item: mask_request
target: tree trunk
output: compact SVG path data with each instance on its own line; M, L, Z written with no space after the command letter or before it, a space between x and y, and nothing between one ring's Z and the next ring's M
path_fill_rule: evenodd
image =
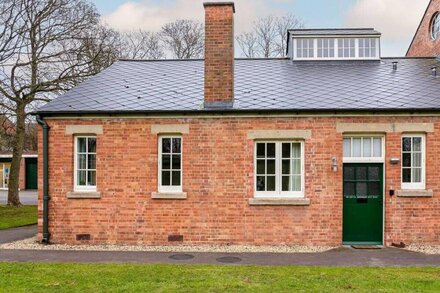
M13 144L13 154L9 179L8 192L8 206L14 206L16 207L21 206L19 195L19 185L20 165L24 146L25 130L25 121L26 117L25 110L25 103L18 103L16 109L16 126Z

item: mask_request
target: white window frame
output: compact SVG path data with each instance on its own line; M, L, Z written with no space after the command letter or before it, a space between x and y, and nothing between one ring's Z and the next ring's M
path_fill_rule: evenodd
M182 135L159 135L158 138L158 192L163 193L179 193L183 192L183 139ZM162 183L162 140L167 138L171 139L171 149L172 147L172 138L179 138L181 141L180 158L181 156L180 165L180 186L163 186ZM170 160L171 174L172 172L172 164ZM173 178L170 177L171 183Z
M361 157L345 157L343 153L343 163L381 163L385 162L385 136L381 135L367 134L351 134L349 135L344 135L343 138L343 142L341 143L344 143L344 139L351 139L351 156L353 153L353 139L356 138L361 138ZM381 138L381 156L379 157L363 157L363 146L364 148L363 139L366 138L372 138L372 142L371 149L373 152L373 142L375 138L377 139ZM341 147L344 148L344 146Z
M311 61L316 60L380 60L380 38L376 36L372 35L353 35L343 36L339 35L330 37L322 36L293 36L292 39L292 52L291 56L293 61L298 60L298 61L307 60ZM313 40L314 48L314 57L298 57L297 53L298 43L298 39L309 39ZM324 39L327 38L334 41L334 57L318 57L318 39ZM375 53L375 57L359 57L359 49L360 51L359 43L359 39L368 39L366 38L374 40L376 49ZM339 46L338 39L354 39L355 41L354 51L355 55L351 57L339 57Z
M401 144L400 148L401 156L401 188L404 190L426 190L426 134L402 134L401 139ZM421 138L421 149L422 155L421 170L422 168L421 177L421 182L410 182L412 183L405 182L404 184L403 179L403 138ZM413 162L413 158L411 158L411 163ZM411 172L411 179L412 177L412 171ZM411 150L411 154L414 152ZM412 170L412 165L410 169Z
M363 38L359 38L358 41L358 54L359 58L363 58L367 59L374 58L372 59L377 58L377 38L374 38L367 37ZM363 46L360 46L360 41L363 40L364 44ZM366 57L365 54L368 50L370 56ZM368 39L369 45L370 46L366 46L365 43ZM361 50L364 56L360 57L361 53ZM374 56L371 56L373 52Z
M95 192L97 189L97 181L98 175L97 166L95 166L95 169L91 169L90 170L87 165L86 167L86 175L89 170L91 171L95 171L96 175L95 182L96 180L96 185L92 186L93 185L86 185L86 186L78 184L78 140L81 138L87 138L85 139L94 138L96 141L96 151L93 153L89 153L88 150L88 143L86 143L86 153L82 153L82 154L86 154L86 165L88 164L88 161L87 156L90 154L95 154L96 159L97 161L97 136L91 135L79 135L74 137L74 191L77 192Z
M305 198L305 164L304 159L305 155L304 146L304 140L285 140L281 141L267 140L258 140L254 142L254 198ZM301 150L301 191L282 191L282 143L299 143ZM257 191L257 143L275 143L275 191Z

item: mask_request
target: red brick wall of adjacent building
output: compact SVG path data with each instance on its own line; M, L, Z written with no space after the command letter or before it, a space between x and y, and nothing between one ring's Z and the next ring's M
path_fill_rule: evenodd
M340 245L342 240L342 144L343 134L336 131L336 122L357 123L394 123L427 122L435 124L435 131L427 134L427 188L434 191L432 198L405 198L387 195L389 188L400 189L400 165L391 165L388 160L392 157L400 157L401 133L386 133L385 240L387 246L393 242L440 244L440 120L434 117L395 117L337 118L333 117L238 118L130 119L119 118L80 120L47 120L51 128L49 135L49 193L51 198L49 206L49 229L52 242L76 244L76 234L91 234L91 240L86 243L103 244L174 244L168 242L168 235L183 235L184 243L203 244L295 244ZM311 138L305 141L305 195L311 202L309 206L250 206L248 200L253 197L253 167L254 141L246 137L249 130L267 130L304 129L311 130ZM164 200L152 199L151 193L157 191L158 157L157 153L158 137L150 132L151 124L189 124L189 134L183 134L183 191L187 193L187 200ZM97 188L101 195L101 199L67 199L66 194L73 190L73 136L65 134L66 125L103 125L103 134L97 136ZM42 189L39 193L39 238L42 231ZM339 167L336 173L332 171L332 157L337 157ZM39 186L42 186L42 169L43 160L39 160ZM42 134L39 130L39 157L42 158Z
M432 0L422 20L417 32L411 45L407 53L407 57L432 57L440 55L440 37L434 41L431 36L431 25L433 17L437 12L440 12L440 0Z

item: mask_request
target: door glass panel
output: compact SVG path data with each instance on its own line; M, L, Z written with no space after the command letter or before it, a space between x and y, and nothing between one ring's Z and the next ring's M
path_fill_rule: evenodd
M377 196L381 194L380 187L380 182L370 182L369 185L369 195L377 195Z
M358 167L356 171L356 180L367 180L367 167Z
M369 180L374 181L379 180L379 167L370 167L369 170Z
M354 173L355 175L355 169L352 167L344 167L344 180L354 180L355 178Z
M367 194L367 183L365 182L357 182L356 185L356 196L359 197L366 196Z
M344 195L348 195L353 196L355 195L355 183L353 182L344 182Z

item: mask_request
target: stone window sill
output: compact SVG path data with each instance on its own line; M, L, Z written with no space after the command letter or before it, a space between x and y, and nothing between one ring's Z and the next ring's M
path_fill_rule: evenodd
M172 193L154 192L151 195L152 199L173 199L182 200L187 199L187 194L186 192Z
M302 198L250 198L249 201L249 205L254 206L306 206L310 205L310 199Z
M68 192L67 194L67 198L70 199L100 199L101 197L101 196L100 192Z
M395 194L399 197L433 197L433 190L398 190Z

